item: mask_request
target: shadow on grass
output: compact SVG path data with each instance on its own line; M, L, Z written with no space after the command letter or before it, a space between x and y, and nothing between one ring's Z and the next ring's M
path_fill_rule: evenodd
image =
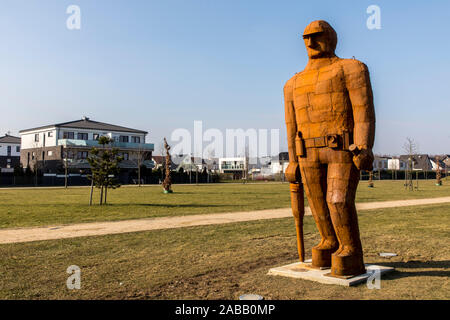
M110 204L109 203L105 205L102 206L119 207L141 206L146 207L157 207L178 208L200 208L221 207L235 207L235 205L220 204L214 205L216 204L166 204L144 203L135 203L131 205L130 204L122 203L124 204L119 203L119 204L114 203Z
M427 270L419 271L414 269L450 269L450 260L445 260L443 261L419 261L397 262L380 262L379 265L394 267L396 270L392 273L388 273L384 279L388 280L391 279L397 279L406 277L421 276L444 277L450 277L450 271L442 270Z

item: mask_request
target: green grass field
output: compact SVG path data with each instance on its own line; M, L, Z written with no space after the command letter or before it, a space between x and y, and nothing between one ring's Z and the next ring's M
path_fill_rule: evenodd
M265 275L270 268L293 262L297 259L296 252L295 228L290 218L125 234L16 244L0 245L0 299L236 299L243 293L257 293L268 299L450 299L450 253L448 245L450 238L450 210L448 204L422 207L411 207L366 211L359 215L360 226L366 263L374 263L395 267L397 271L382 277L380 289L369 290L365 284L349 288L333 285L326 285L304 280ZM70 290L66 289L67 269L71 264L81 267L81 290ZM319 239L312 217L305 217L305 241L308 258L312 247ZM395 252L399 256L387 259L379 257L378 252Z
M85 222L106 221L154 217L199 214L239 211L245 211L289 207L290 203L289 187L287 183L272 183L234 184L193 185L173 185L174 193L168 195L162 193L162 188L158 186L138 187L124 187L108 192L109 205L103 206L97 205L99 191L95 189L94 204L91 208L88 204L89 198L89 188L84 187L35 189L0 189L0 228L55 225ZM419 191L407 191L403 186L403 181L375 181L375 188L368 188L366 181L360 183L357 195L357 202L365 202L450 196L450 180L445 181L443 186L435 186L434 180L419 181Z

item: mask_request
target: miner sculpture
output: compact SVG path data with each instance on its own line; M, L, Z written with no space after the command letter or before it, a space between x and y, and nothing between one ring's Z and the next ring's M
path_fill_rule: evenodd
M303 38L309 60L304 70L294 75L284 86L285 108L289 155L289 164L285 175L290 183L292 207L296 222L300 260L303 260L302 218L303 214L303 185L314 218L321 237L320 243L312 248L312 267L321 268L331 268L331 276L353 276L365 273L355 202L355 195L361 170L372 170L373 156L372 150L375 130L375 118L372 92L368 69L365 64L355 59L341 59L335 55L338 34L326 21L320 20L309 24L304 31Z

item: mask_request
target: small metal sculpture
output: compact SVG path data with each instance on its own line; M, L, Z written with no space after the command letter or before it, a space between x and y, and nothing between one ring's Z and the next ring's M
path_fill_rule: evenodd
M438 157L436 157L436 166L437 164L436 173L436 184L437 186L441 186L442 184L442 176L439 163L440 163L440 158Z
M164 138L164 147L166 152L165 161L165 178L163 182L164 193L173 193L172 189L171 188L171 161L171 157L169 152L170 148L166 140L166 138Z

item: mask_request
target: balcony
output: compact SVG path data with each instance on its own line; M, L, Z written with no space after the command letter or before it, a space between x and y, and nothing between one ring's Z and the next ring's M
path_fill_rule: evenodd
M58 139L58 145L66 147L70 147L89 148L96 147L98 148L103 146L99 145L97 140L89 140L67 139ZM147 151L154 151L154 144L140 143L116 142L116 141L108 145L116 148L121 149L125 149Z
M223 170L242 170L244 169L244 165L242 164L235 165L231 165L225 164L226 165L222 165L221 168Z

